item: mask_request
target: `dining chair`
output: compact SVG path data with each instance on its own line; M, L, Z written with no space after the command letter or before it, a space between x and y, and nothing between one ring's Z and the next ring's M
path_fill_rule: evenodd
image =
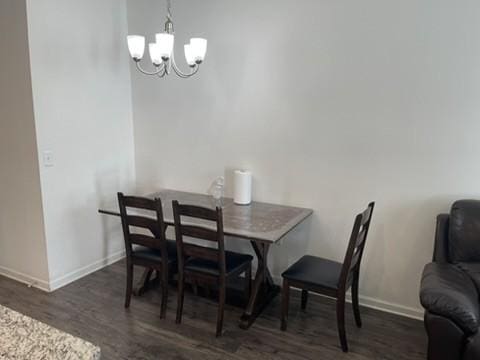
M193 205L179 204L178 201L172 201L173 209L177 248L178 276L178 300L176 322L181 323L184 299L184 290L185 280L194 283L200 282L218 287L219 304L217 314L216 337L220 336L222 332L226 291L226 284L228 280L240 276L243 272L245 276L245 301L249 298L251 286L251 265L253 257L249 255L225 251L224 240L222 208L217 207L215 210L208 208ZM211 245L216 244L216 248L200 245L185 241L184 237L199 239ZM215 231L211 228L216 225Z
M131 196L127 196L119 192L118 199L124 237L126 253L127 273L125 303L125 308L129 308L132 294L134 265L147 268L160 274L162 295L160 317L164 318L166 313L168 294L168 284L169 276L175 268L176 262L176 246L174 241L167 240L165 236L166 225L163 218L162 203L160 198L151 199L142 197ZM146 235L146 230L150 231L151 235ZM133 214L128 210L133 209Z
M371 201L366 210L356 216L343 264L335 261L313 256L305 255L282 274L283 279L281 321L281 329L286 331L288 311L290 286L301 289L301 307L304 311L307 305L308 293L310 291L335 298L336 302L337 323L341 347L344 352L348 352L348 348L345 327L345 299L346 293L351 286L353 311L357 327L362 327L358 298L358 293L360 266L375 203Z

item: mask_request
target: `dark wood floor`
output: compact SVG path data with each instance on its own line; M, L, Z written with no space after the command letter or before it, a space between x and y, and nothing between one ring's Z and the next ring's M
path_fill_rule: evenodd
M154 290L139 298L134 297L129 311L123 309L125 272L123 260L49 294L0 276L0 303L34 318L99 345L102 350L102 359L199 359L203 360L218 359L336 359L396 359L425 359L426 339L422 322L368 309L362 307L363 329L355 328L351 308L347 312L347 331L351 353L345 354L340 351L336 329L334 302L329 299L311 296L307 312L301 312L298 296L293 295L290 308L289 329L286 333L279 330L280 298L276 299L272 304L248 331L241 330L237 325L241 312L239 308L227 307L223 337L216 339L214 335L215 327L216 305L207 299L187 294L185 301L183 324L175 325L174 318L176 303L176 292L172 290L168 305L167 320L159 320L160 300L159 292Z

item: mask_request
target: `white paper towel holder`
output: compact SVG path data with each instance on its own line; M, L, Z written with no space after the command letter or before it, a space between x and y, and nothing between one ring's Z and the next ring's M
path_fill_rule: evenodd
M250 171L246 170L234 170L234 204L239 205L246 206L251 204L252 200L251 196L252 190L252 175Z

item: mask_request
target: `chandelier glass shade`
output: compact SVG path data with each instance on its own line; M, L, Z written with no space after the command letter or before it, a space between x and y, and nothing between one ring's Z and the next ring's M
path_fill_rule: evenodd
M154 76L163 77L173 72L182 78L187 78L192 76L197 73L200 65L205 59L207 48L207 40L202 38L191 38L189 43L184 45L184 51L186 63L189 67L189 71L185 73L180 70L175 61L174 52L174 30L171 12L171 0L167 0L167 19L165 25L165 31L161 33L157 33L155 37L155 42L147 44L151 62L154 67L154 71L150 72L143 69L140 64L145 52L145 37L138 35L131 35L127 36L128 49L132 58L135 63L138 70L144 74Z

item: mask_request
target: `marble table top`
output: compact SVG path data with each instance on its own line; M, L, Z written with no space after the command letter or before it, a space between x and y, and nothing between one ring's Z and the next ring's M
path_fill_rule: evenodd
M258 202L253 202L249 205L236 205L231 198L223 198L221 204L223 212L224 232L226 235L271 243L278 241L301 222L313 213L311 209ZM181 203L215 208L216 204L215 200L209 195L165 189L146 196L151 198L158 197L162 200L164 219L167 224L173 224L172 200L177 200ZM107 214L119 216L118 203L114 209L100 209L99 212ZM207 227L212 226L207 222L194 220L189 223L194 224L200 224Z
M17 360L96 360L100 359L100 348L88 342L59 330L1 305L0 306L0 359Z

